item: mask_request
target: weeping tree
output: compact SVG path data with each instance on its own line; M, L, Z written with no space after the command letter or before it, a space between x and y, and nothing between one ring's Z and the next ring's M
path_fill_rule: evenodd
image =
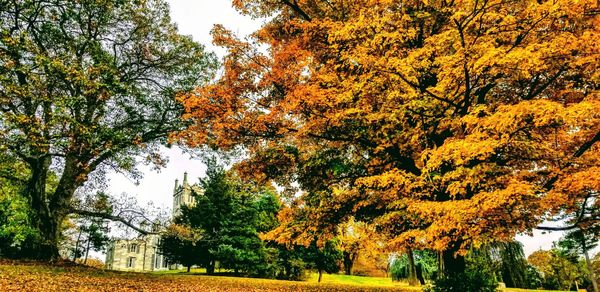
M515 241L504 243L496 243L495 245L501 261L501 269L502 279L507 287L524 288L528 288L526 273L527 273L527 262L524 253L522 243Z
M170 132L182 129L184 125L180 118L182 108L176 100L176 96L209 80L216 65L215 58L189 37L180 35L169 17L168 5L163 0L133 1L86 0L80 1L50 0L11 1L0 0L0 151L11 153L27 166L27 174L23 194L33 215L33 226L39 230L43 240L38 249L40 258L53 259L58 257L58 243L61 223L68 214L79 212L71 203L75 193L94 171L106 165L122 169L131 168L130 157L149 152L148 160L160 163L160 157L153 153L158 143L165 142ZM54 175L58 176L58 184L48 187L48 178ZM92 214L83 215L113 216L105 213Z
M407 252L394 259L391 265L391 273L393 281L398 281L402 279L408 279L410 284L411 278L414 278L413 282L417 280L422 284L424 284L426 280L435 280L439 273L438 266L438 257L435 252L427 250L416 250L408 249Z

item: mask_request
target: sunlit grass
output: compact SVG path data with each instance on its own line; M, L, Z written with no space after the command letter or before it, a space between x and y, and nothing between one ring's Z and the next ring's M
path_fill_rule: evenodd
M328 274L324 273L322 277L321 283L326 284L332 284L336 285L338 284L351 285L362 286L385 287L390 287L401 288L404 290L414 290L418 291L422 290L418 287L410 287L407 283L403 282L393 282L391 278L381 277L373 277L359 276L339 274ZM318 283L318 273L311 273L308 278L307 282L312 283Z
M499 290L499 291L504 292L531 292L533 291L538 292L554 292L563 291L561 290L534 290L528 289L510 288L504 288ZM586 291L585 289L581 289L578 291Z

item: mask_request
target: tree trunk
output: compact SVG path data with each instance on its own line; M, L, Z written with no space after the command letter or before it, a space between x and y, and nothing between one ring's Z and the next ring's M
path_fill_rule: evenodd
M208 261L207 268L206 267L207 271L207 274L211 275L214 274L215 264L215 262L211 260L212 261Z
M191 268L191 264L188 264L187 267L187 273L190 273Z
M90 236L88 233L88 238L87 243L85 256L83 264L86 264L87 262L88 257L89 253L90 245L91 241Z
M75 248L75 250L73 256L73 262L75 262L78 254L79 245L82 233L82 230L80 226L80 229L76 243Z
M85 174L91 170L81 171L80 162L76 156L70 155L65 160L65 166L60 180L54 193L49 197L47 195L46 185L49 168L51 162L50 155L43 158L28 161L31 171L31 175L27 184L26 192L30 199L30 205L32 210L35 214L35 224L38 229L43 240L40 245L38 256L41 259L53 261L59 259L59 250L60 226L67 214L68 205L77 187L85 180Z
M455 255L456 251L455 249L443 251L442 256L444 270L444 274L448 276L451 275L464 273L466 269L466 264L464 256L459 255Z
M582 236L582 248L586 262L587 267L590 273L590 279L592 283L594 292L599 292L599 289L596 276L594 271L590 260L588 251L587 246L585 242L585 236Z
M408 261L408 267L409 271L408 280L410 286L418 286L419 282L417 278L415 261L414 260L414 256L413 251L411 247L407 247L406 250Z
M344 271L346 275L351 275L352 273L352 269L355 258L355 256L349 252L344 251L343 254L344 258L343 263L344 267Z
M58 226L55 222L55 214L50 209L47 203L46 188L47 177L51 160L49 156L42 158L28 161L31 170L31 174L28 181L26 189L26 194L28 195L31 209L34 213L35 226L38 229L43 240L40 244L37 254L40 259L53 260L59 258L58 249L58 237L57 232Z
M440 279L444 274L445 269L444 266L443 252L437 252L437 256L438 268L437 278Z
M322 278L322 270L319 269L318 272L318 283L320 283Z

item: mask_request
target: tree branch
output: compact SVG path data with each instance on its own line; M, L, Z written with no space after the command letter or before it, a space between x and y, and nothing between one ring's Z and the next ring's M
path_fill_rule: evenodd
M153 232L145 230L135 225L131 221L133 220L128 220L122 217L116 216L112 214L103 212L97 212L85 210L75 209L70 209L70 213L85 216L100 218L122 223L123 224L144 235L155 234L160 234L157 232Z

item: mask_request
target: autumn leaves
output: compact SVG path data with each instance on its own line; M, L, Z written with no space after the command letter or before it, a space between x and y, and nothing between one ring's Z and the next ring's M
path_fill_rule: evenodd
M531 230L555 213L582 214L570 221L575 228L591 228L598 191L600 113L598 43L600 36L598 16L586 16L583 11L595 1L405 1L364 0L360 1L280 1L242 0L233 2L246 15L270 18L246 43L219 26L214 31L215 42L228 48L221 79L181 98L192 125L179 136L190 145L209 144L225 149L242 145L250 155L238 166L243 173L284 184L298 183L303 193L290 208L305 209L287 214L310 214L310 220L291 220L288 228L300 221L309 236L326 237L332 226L354 217L380 224L395 244L461 252L487 242L510 239L517 233Z

